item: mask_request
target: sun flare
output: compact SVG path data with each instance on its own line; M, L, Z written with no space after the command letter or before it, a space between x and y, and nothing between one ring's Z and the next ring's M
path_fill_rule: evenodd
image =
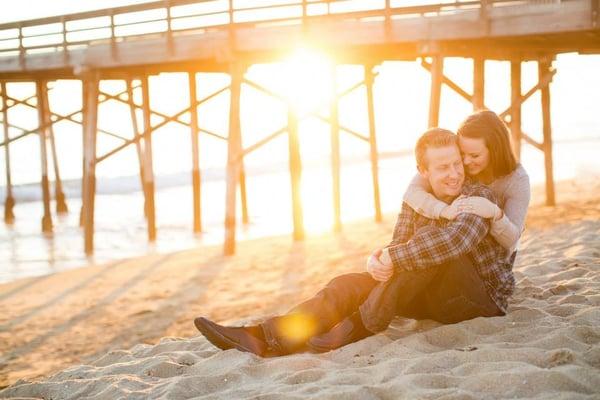
M332 81L333 65L331 60L324 54L308 48L298 48L282 64L281 75L278 80L280 83L279 88L284 97L288 100L298 115L301 117L314 112L324 107L328 106L332 98Z

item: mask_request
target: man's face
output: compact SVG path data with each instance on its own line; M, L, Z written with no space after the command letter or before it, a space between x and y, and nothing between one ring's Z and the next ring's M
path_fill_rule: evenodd
M452 145L441 147L430 147L426 149L425 156L427 163L427 167L420 169L421 175L428 180L433 190L434 195L439 199L449 203L460 194L464 180L464 170L460 152L457 145Z

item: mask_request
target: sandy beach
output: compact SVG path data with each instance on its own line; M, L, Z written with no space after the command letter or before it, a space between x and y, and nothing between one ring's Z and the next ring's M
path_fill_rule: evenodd
M326 354L301 354L266 360L237 350L219 351L198 334L191 321L200 314L222 323L241 324L282 312L311 295L336 275L364 269L364 261L372 248L389 241L395 219L390 213L380 225L368 220L344 225L343 234L310 236L303 242L293 243L289 235L239 243L236 257L224 257L220 246L199 248L168 254L157 254L6 283L0 286L0 388L0 398L89 399L207 398L301 399L390 399L394 398L459 399L527 398L532 399L600 399L600 179L558 182L556 208L543 207L543 191L537 187L515 266L517 288L505 317L475 319L452 325L396 318L386 332Z

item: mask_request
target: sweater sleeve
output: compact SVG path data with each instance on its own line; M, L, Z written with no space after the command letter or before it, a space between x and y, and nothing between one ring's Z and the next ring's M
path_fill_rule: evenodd
M408 204L414 211L421 215L431 219L439 219L441 211L447 206L447 204L437 199L434 195L430 193L431 188L428 182L421 175L416 174L409 184L403 197L404 202Z
M419 270L442 264L450 260L473 251L484 238L490 229L488 220L472 213L460 213L455 220L449 222L444 226L428 225L417 230L408 242L388 247L390 257L395 268L406 270ZM472 195L478 195L494 202L494 197L490 189L481 185Z
M530 184L528 175L524 173L515 177L515 181L511 183L507 189L505 196L504 213L503 217L496 221L492 221L490 233L500 245L509 250L515 247L524 229L526 215L530 200Z

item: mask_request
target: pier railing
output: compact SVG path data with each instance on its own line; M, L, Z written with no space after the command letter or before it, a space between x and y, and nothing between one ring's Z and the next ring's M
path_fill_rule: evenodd
M18 57L22 60L31 54L75 50L99 43L115 45L120 42L148 37L163 36L168 39L176 35L222 30L231 32L240 26L261 26L277 24L309 24L323 19L386 20L418 16L428 16L452 13L465 9L481 9L483 14L492 7L553 3L560 0L462 0L442 2L431 2L415 1L411 6L404 0L280 0L258 2L266 5L243 5L251 2L236 0L166 0L31 20L0 24L0 57Z

